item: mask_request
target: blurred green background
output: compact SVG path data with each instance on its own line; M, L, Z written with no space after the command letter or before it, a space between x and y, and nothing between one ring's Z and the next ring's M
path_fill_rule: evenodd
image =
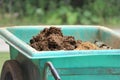
M7 52L0 52L0 75L1 73L2 67L5 61L10 59L10 55L9 57L10 54Z
M119 27L120 23L120 0L0 0L0 26L4 26L21 25L32 25L57 24L71 24L75 25L79 24L101 25L113 27Z

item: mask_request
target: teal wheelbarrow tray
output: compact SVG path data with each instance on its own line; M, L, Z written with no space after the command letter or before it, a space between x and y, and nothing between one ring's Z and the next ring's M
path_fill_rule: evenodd
M56 51L37 51L31 47L29 45L29 40L35 35L36 35L47 26L25 26L13 27L1 28L0 31L1 38L5 40L8 45L9 43L10 49L10 56L11 60L9 60L4 63L1 75L1 80L61 80L110 80L120 80L120 38L119 34L118 34L107 28L99 26L86 26L80 25L76 26L72 25L70 26L64 25L66 26L58 26L56 27L60 27L64 35L70 35L75 37L75 39L79 39L83 41L89 41L94 42L95 40L104 42L113 48L115 49L110 50L70 50L66 51L62 50Z

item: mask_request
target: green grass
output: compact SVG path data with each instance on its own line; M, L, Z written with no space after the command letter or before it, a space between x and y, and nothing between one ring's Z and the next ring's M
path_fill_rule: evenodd
M9 54L8 52L0 52L0 75L1 73L2 67L4 63L6 60L10 59Z
M41 24L40 21L36 20L33 19L33 20L30 18L16 19L12 18L14 19L7 18L3 18L2 21L0 18L0 26L4 27L8 26L6 27L10 26L14 26L18 25L16 26L23 25L40 25Z
M19 19L11 18L13 19L9 18L6 18L0 19L0 26L3 27L13 26L26 25L47 25L48 23L48 25L52 23L47 22L43 22L35 18L32 19L31 17L24 17L26 18ZM120 19L118 18L112 18L114 19L109 19L105 21L103 21L101 20L98 24L90 23L90 24L95 25L100 25L113 28L119 28L120 26ZM56 20L51 20L54 22L51 24L56 24L58 23L54 21ZM86 23L86 21L83 22L88 25L89 25L89 23ZM61 23L61 25L64 24L69 24L67 23ZM78 25L80 24L79 22Z

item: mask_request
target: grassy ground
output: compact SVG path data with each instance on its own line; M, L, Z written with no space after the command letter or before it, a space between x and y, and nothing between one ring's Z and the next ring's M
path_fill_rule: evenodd
M31 18L17 19L4 19L6 18L2 19L2 21L0 18L0 25L1 27L5 27L8 26L6 27L10 26L14 26L19 25L17 26L22 25L40 25L41 23L40 22L36 20L32 20Z
M35 19L30 17L26 17L21 19L9 18L0 18L0 27L6 27L13 26L26 25L49 25L50 23L46 23L48 22L44 23L43 23L37 19ZM100 25L112 28L120 28L120 19L110 19L106 21L102 21L98 24L97 25ZM50 24L58 24L55 22L53 23ZM95 25L97 24L95 24L89 23L93 25ZM64 23L67 24L69 23ZM87 24L86 22L85 24ZM79 25L78 23L77 25ZM54 21L54 20L53 19L53 21ZM62 24L62 23L61 22L61 24ZM64 25L64 24L63 23L63 25ZM88 25L89 25L89 24L88 24Z
M9 59L11 59L9 57L9 53L7 52L0 52L0 73L1 75L1 70L4 62Z

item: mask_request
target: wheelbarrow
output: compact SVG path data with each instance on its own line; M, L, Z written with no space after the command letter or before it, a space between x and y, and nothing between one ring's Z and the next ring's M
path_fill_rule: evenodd
M107 28L99 26L85 26L81 25L75 26L73 25L69 26L65 25L66 26L58 26L56 27L60 27L64 35L69 36L71 36L70 35L75 37L75 39L79 39L83 41L87 41L94 42L95 40L105 42L103 43L107 44L113 48L112 50L70 50L66 51L62 50L54 51L38 51L29 46L29 40L35 35L36 35L42 30L46 27L50 27L48 26L25 26L13 27L1 28L0 31L1 38L10 46L10 57L11 59L6 61L3 66L3 68L1 74L1 80L120 80L120 48L120 35Z

